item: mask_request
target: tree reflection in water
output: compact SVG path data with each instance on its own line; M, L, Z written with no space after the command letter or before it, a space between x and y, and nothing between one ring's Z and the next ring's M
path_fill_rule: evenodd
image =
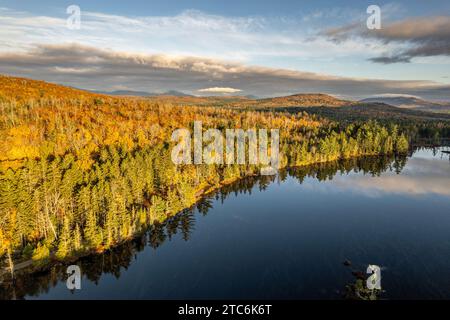
M156 250L167 240L171 239L175 234L180 233L185 241L189 241L190 236L195 229L196 215L200 214L204 216L213 208L213 199L224 201L231 195L250 194L256 186L262 192L272 183L285 181L288 176L295 177L300 184L308 177L321 181L332 180L336 174L347 174L351 172L357 172L374 176L379 176L382 172L389 171L400 173L407 161L407 157L393 156L385 157L374 157L358 158L320 164L304 167L281 170L277 176L263 176L246 178L229 185L223 186L220 190L206 196L193 207L184 210L160 224L153 225L144 233L130 241L103 253L81 258L76 263L83 271L83 275L93 283L97 284L103 274L110 274L117 278L121 277L121 272L129 267L133 260L137 258L136 254L144 249L147 245ZM49 270L31 274L24 272L19 272L14 282L5 280L0 286L0 299L22 299L27 295L36 296L47 291L62 281L66 280L66 265L60 264L52 266Z

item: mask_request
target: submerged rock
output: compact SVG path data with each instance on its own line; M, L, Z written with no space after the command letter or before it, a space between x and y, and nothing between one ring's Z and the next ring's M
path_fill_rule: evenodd
M366 276L363 272L359 271L352 271L352 275L356 278L360 280L366 280Z
M345 287L344 299L355 300L375 300L379 299L382 291L375 289L369 289L367 286L367 279L368 275L358 270L352 270L351 273L356 278L355 281L348 284ZM345 263L344 261L344 265L349 266Z

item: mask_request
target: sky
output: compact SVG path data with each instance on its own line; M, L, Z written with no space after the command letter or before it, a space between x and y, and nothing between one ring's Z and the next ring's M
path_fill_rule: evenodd
M197 95L237 94L264 97L309 92L321 92L348 99L358 99L381 94L409 94L433 100L450 100L450 1L309 1L288 0L268 1L169 0L159 1L68 1L0 0L0 73L39 79L90 90L131 90L157 93L174 90ZM368 29L366 22L371 14L366 11L369 5L378 5L381 10L381 29ZM79 29L69 28L66 23L71 14L66 11L71 4L81 9Z

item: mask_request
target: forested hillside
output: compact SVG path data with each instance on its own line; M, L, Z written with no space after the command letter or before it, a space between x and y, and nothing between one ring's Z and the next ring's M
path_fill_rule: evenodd
M1 76L0 81L0 201L0 254L4 259L4 264L11 267L19 261L31 259L36 267L45 266L49 261L63 260L96 251L103 251L130 238L151 225L160 223L181 210L193 205L203 194L243 177L259 174L259 167L255 165L175 165L171 160L171 150L174 144L170 139L173 130L180 128L192 129L194 121L201 121L204 129L253 128L280 129L281 166L297 166L365 155L404 153L408 151L408 139L396 124L380 124L375 121L356 121L345 125L303 112L271 112L202 106L180 106L175 103L148 100L143 98L117 97L95 94L38 81Z

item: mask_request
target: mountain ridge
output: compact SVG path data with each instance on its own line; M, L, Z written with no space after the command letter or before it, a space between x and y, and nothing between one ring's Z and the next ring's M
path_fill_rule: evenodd
M401 117L428 118L439 118L448 119L449 113L430 112L426 110L401 108L384 103L347 101L322 93L300 93L287 96L281 96L270 98L251 99L245 96L210 96L202 97L185 95L181 96L163 95L141 97L137 96L117 95L110 95L100 92L94 92L39 80L0 75L0 99L12 99L25 102L32 98L60 97L65 98L70 97L75 99L84 98L91 99L94 104L103 102L100 100L114 99L115 97L148 99L157 103L162 102L190 106L209 106L239 108L266 109L277 111L288 109L294 112L301 109L310 112L320 111L325 116L330 112L350 116L354 113L360 115L390 117L394 115ZM326 108L331 111L323 113Z
M125 90L104 91L102 90L87 90L91 92L116 96L138 96L142 97L163 96L177 96L181 97L184 96L189 97L193 97L193 95L190 95L180 91L175 90L171 90L161 93L154 93L145 91Z
M360 100L360 102L365 103L383 103L394 106L400 108L416 110L422 111L437 112L450 112L450 102L446 103L440 103L428 101L416 96L401 95L385 96L379 96L371 97Z

